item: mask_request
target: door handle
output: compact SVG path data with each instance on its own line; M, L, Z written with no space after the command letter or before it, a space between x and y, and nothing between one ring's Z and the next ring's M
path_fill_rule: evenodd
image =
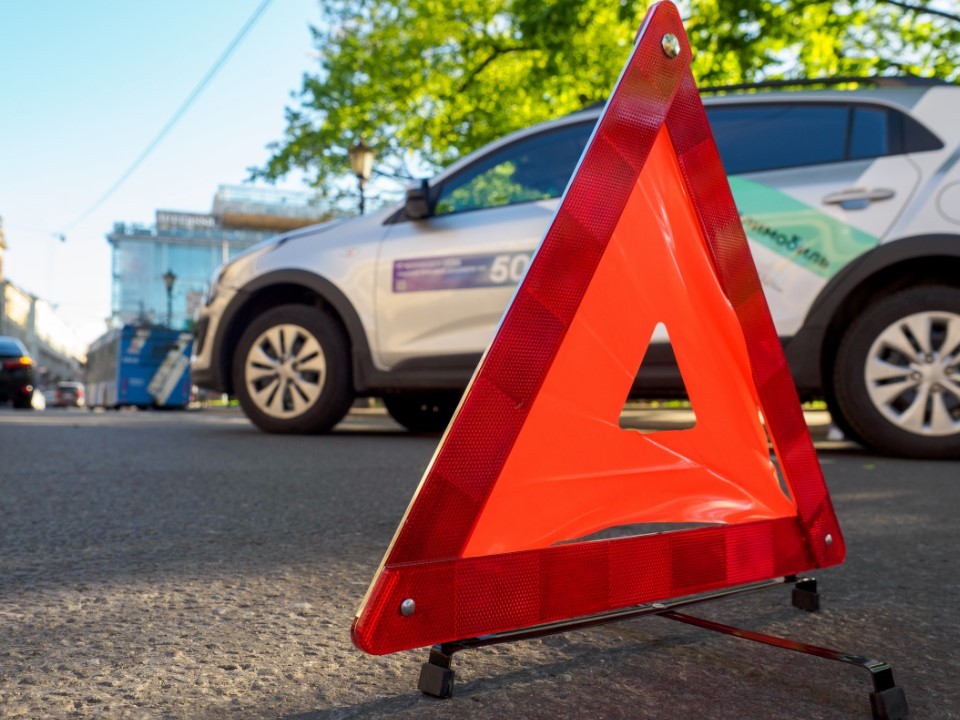
M823 203L839 205L843 208L849 210L864 209L869 206L871 202L886 200L895 196L895 191L888 188L849 188L829 194L823 198Z

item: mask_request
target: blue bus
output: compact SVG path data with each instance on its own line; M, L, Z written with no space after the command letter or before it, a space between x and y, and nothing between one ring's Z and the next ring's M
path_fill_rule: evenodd
M87 404L91 407L119 408L125 406L171 408L183 408L189 403L191 387L189 365L193 337L191 333L153 326L125 325L110 330L92 344L88 350L84 381L86 386Z

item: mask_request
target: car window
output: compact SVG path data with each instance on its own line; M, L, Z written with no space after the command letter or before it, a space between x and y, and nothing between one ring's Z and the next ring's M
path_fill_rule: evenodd
M939 149L944 145L931 132L912 118L892 108L870 105L846 104L799 104L760 103L753 105L712 106L706 110L727 174L736 174L852 160L858 160Z
M563 193L593 128L593 123L583 123L549 131L520 141L492 153L447 180L441 188L434 210L435 216L485 208L489 208L558 197Z
M751 106L712 107L708 109L708 116L727 174L736 174L840 161L845 160L849 107L842 105L785 105L765 103Z
M882 108L856 107L853 112L850 141L849 159L859 159L879 157L891 154L891 145L890 112Z

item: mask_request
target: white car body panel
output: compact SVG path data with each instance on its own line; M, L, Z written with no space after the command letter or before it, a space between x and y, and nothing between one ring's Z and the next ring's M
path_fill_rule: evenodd
M421 221L393 224L381 248L377 275L378 331L377 335L378 359L383 366L389 367L404 359L437 355L477 354L484 350L532 254L546 230L558 205L558 199L507 206L484 211L456 213ZM398 261L468 258L493 255L491 286L417 292L404 292L398 287L403 281L395 277Z

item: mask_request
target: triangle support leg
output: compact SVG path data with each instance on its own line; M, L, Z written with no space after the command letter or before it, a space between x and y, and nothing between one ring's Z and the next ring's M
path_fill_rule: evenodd
M815 578L803 578L797 580L792 593L792 602L793 606L808 612L815 612L819 610L820 606L820 601L819 594L817 590L817 582Z
M908 710L905 694L902 688L895 685L892 669L886 662L855 655L749 630L739 628L673 611L658 613L662 617L692 625L708 630L777 647L857 666L867 670L870 674L874 690L870 695L873 720L901 720L907 717Z
M724 634L857 666L870 672L873 690L869 695L873 720L904 720L909 713L904 690L895 684L892 669L886 662L727 625L677 612L680 609L779 585L794 585L793 605L801 609L813 611L819 608L816 579L807 577L787 576L765 582L698 596L637 607L615 612L516 631L466 639L434 646L430 650L428 661L422 665L417 689L430 696L445 699L452 696L455 673L451 666L454 655L463 650L546 636L566 631L591 627L647 615L655 615Z
M455 672L451 667L452 658L455 651L444 645L438 645L431 648L428 660L422 665L418 683L418 689L425 694L442 699L452 697Z

